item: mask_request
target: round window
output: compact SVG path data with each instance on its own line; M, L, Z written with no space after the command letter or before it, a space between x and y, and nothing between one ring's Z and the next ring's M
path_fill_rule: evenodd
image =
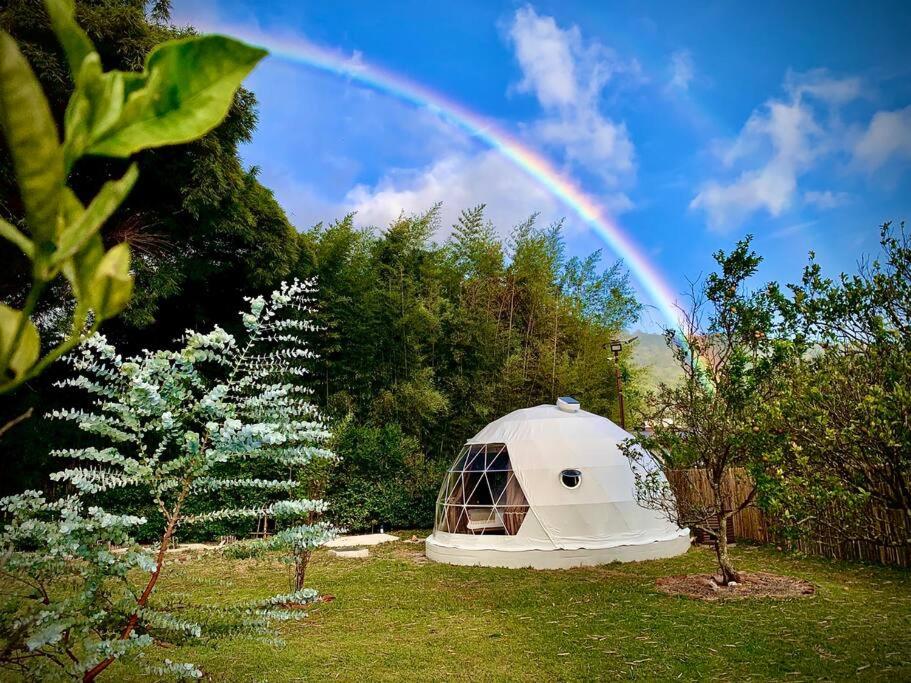
M581 482L581 478L582 474L580 470L576 469L565 469L560 474L560 481L566 488L571 489L578 488Z

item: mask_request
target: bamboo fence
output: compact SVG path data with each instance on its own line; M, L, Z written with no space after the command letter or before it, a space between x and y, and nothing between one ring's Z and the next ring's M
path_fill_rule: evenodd
M856 541L842 542L822 526L818 525L807 535L798 539L789 539L776 532L775 520L769 518L757 507L750 505L733 516L734 538L739 539L797 549L807 554L845 560L864 561L911 568L911 547L888 547L866 541ZM679 501L686 499L686 505L697 508L701 501L710 501L712 496L709 479L705 471L700 469L670 471L667 478ZM899 511L878 509L872 512L886 537L907 538L911 535L907 517ZM724 489L732 506L741 504L752 490L752 482L745 470L732 470L726 474ZM831 515L837 515L839 511L833 509Z

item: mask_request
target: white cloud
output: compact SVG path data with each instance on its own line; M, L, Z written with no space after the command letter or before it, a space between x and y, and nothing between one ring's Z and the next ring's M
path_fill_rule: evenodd
M441 201L440 228L434 238L442 241L447 237L461 210L483 203L487 205L486 214L502 236L506 236L514 225L536 212L540 213L539 223L544 225L566 217L566 231L587 231L588 227L546 187L496 150L483 148L457 136L447 137L448 122L438 121L439 131L434 132L431 125L419 125L428 113L416 111L405 115L406 121L417 133L419 138L442 136L452 143L434 152L430 161L416 166L405 165L388 169L374 182L348 185L340 197L329 199L325 184L296 178L291 168L275 164L265 165L262 180L273 190L295 226L303 230L320 221L327 222L356 211L356 223L363 227L385 228L401 214L422 213ZM622 192L607 192L599 196L599 202L615 215L632 208L632 204Z
M820 124L817 109L820 102L835 107L861 95L858 79L836 79L819 70L804 74L789 73L784 84L788 98L768 100L762 109L754 111L735 140L720 147L719 156L724 168L744 168L735 179L726 181L710 180L703 184L690 204L690 208L704 210L710 228L719 231L733 230L754 213L764 211L773 217L779 216L793 205L798 191L798 179L840 144L834 134L836 125L831 118ZM814 197L818 203L826 201L821 197Z
M362 51L358 50L353 50L351 56L345 60L345 65L353 71L360 72L365 69L365 65Z
M780 160L784 166L799 166L808 163L818 151L813 143L821 138L822 130L816 122L811 108L799 101L785 102L772 100L767 102L763 110L754 111L733 143L721 149L720 156L724 165L730 167L743 160L747 160L758 152L770 149L774 159Z
M523 79L517 87L521 92L534 93L543 107L570 107L578 100L575 54L581 49L581 37L577 26L567 30L561 29L552 17L539 17L532 7L526 6L516 12L509 34L515 49L516 57L523 72Z
M482 203L487 203L487 216L504 235L532 212L540 212L543 224L567 216L569 229L580 228L564 206L543 186L494 150L485 150L476 154L454 153L444 157L417 171L396 170L386 175L373 185L359 185L349 191L343 203L345 210L356 210L358 225L385 227L403 212L412 213L423 211L442 201L441 232L436 237L444 238L462 209ZM629 207L628 200L622 195L608 196L608 204L615 213Z
M851 195L845 192L834 192L829 189L824 191L808 191L804 192L803 197L804 203L815 206L820 209L826 209L835 208L846 204L851 201Z
M670 77L668 83L668 88L685 91L688 90L689 86L695 75L695 71L692 56L689 50L680 50L673 52L670 58Z
M875 114L867 128L854 144L854 160L868 171L874 171L884 165L892 158L911 159L911 106L895 111L880 111Z
M614 188L630 183L635 175L635 150L626 126L603 115L600 109L600 102L605 86L619 74L637 75L639 66L634 62L624 62L599 42L584 40L578 27L561 28L552 17L539 15L528 5L517 10L507 32L523 75L516 89L535 96L545 113L543 117L528 127L529 133L542 144L561 151L568 163L577 165L601 178L607 186Z
M710 227L719 231L726 231L738 226L750 215L760 209L765 209L773 216L779 216L791 203L791 199L796 188L796 177L793 169L785 164L768 164L760 170L745 172L734 182L723 184L713 181L706 182L690 204L690 209L703 209L707 213Z
M843 105L860 97L863 93L863 87L861 79L857 77L833 78L826 69L814 69L806 72L800 72L788 71L785 77L785 88L793 98L798 99L805 95L818 99L834 106Z
M635 174L634 147L624 124L615 124L589 112L581 112L578 116L572 119L546 119L539 122L534 128L536 137L546 145L561 146L567 160L595 172L611 186L617 186Z

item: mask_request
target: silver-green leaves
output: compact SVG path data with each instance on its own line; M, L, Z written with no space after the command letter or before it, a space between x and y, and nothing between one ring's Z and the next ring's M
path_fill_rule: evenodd
M64 137L62 141L36 76L10 36L0 30L0 126L11 155L25 211L25 224L18 227L0 219L0 235L15 244L32 263L32 287L22 312L5 305L0 312L0 394L17 386L78 343L91 319L90 333L104 320L116 315L127 306L132 290L129 247L124 242L106 250L99 231L125 200L139 176L135 163L119 178L105 183L95 197L85 206L66 185L66 178L80 156L93 155L126 158L143 149L188 142L207 134L225 118L239 84L267 52L224 36L197 36L163 43L149 52L143 72L104 71L96 48L75 20L72 0L44 0L52 26L65 54L76 84L64 117ZM69 338L41 358L38 330L29 319L45 286L61 274L68 280L76 300Z
M84 434L77 447L52 451L66 466L49 477L67 492L53 501L34 490L0 499L0 536L5 584L15 583L3 600L15 607L16 629L6 629L3 645L6 663L29 680L92 680L116 660L131 656L138 662L154 638L198 638L204 631L168 597L149 603L153 591L168 590L157 579L169 559L138 547L132 538L145 518L106 511L96 494L107 490L125 499L142 490L158 509L159 547L168 547L175 529L222 520L257 520L267 513L280 533L245 550L285 549L287 561L295 566L295 591L230 606L209 604L205 616L228 626L207 634L212 639L229 630L231 635L272 636L271 623L304 615L285 606L313 602L318 593L301 585L308 553L335 535L333 527L314 518L326 509L325 501L303 497L312 488L308 464L328 463L337 457L326 447L332 436L311 402L306 378L315 358L305 344L315 326L310 320L313 282L284 283L270 296L251 299L243 334L238 339L217 327L207 332L188 332L178 350L143 351L126 358L100 334L91 337L67 359L72 369L57 386L86 393L78 409L55 410L49 417L66 421ZM155 679L201 677L195 666L169 664L152 672ZM116 246L98 267L99 272L118 274Z

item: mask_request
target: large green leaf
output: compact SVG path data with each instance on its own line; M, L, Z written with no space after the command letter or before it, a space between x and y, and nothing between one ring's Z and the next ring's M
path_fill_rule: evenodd
M59 201L64 181L63 157L57 131L48 104L37 79L14 41L7 33L0 31L0 123L11 155L25 210L28 226L37 245L35 259L52 252Z
M84 246L92 235L96 234L103 224L123 202L133 186L138 176L138 167L133 163L121 179L105 183L99 192L87 207L71 222L64 229L60 237L58 247L54 261L58 263L71 257Z
M92 309L99 321L107 319L119 313L127 305L132 291L133 279L129 272L130 260L129 246L125 243L121 243L105 252L100 235L96 233L91 235L85 245L70 259L63 264L62 270L72 287L79 305L87 309Z
M0 304L0 358L7 359L7 371L15 377L19 377L30 369L37 361L40 351L40 338L36 327L23 313L4 304Z
M68 170L93 142L102 139L119 125L125 104L132 93L143 88L146 83L145 75L139 73L115 71L103 72L98 54L93 52L84 59L78 80L79 84L72 95L64 117L65 139L65 157Z
M93 308L94 304L91 294L93 281L98 265L105 253L104 247L100 234L93 234L83 247L71 258L64 262L61 270L70 283L77 301L86 309Z
M90 297L96 316L101 320L105 320L118 314L125 308L129 301L132 291L133 279L129 271L130 261L130 251L127 243L123 242L109 249L98 263L91 285Z
M65 187L61 196L60 211L60 220L63 225L68 225L78 220L86 209L76 195L69 187Z
M63 47L66 56L75 82L78 84L82 63L87 56L95 51L95 47L86 34L75 21L73 4L72 0L44 0L51 22L52 29Z
M136 89L136 81L124 89L125 103L115 126L105 129L94 127L86 153L118 157L126 157L142 149L187 142L197 139L218 125L227 113L236 90L245 77L268 52L224 36L210 35L166 42L153 49L146 61L143 87Z

